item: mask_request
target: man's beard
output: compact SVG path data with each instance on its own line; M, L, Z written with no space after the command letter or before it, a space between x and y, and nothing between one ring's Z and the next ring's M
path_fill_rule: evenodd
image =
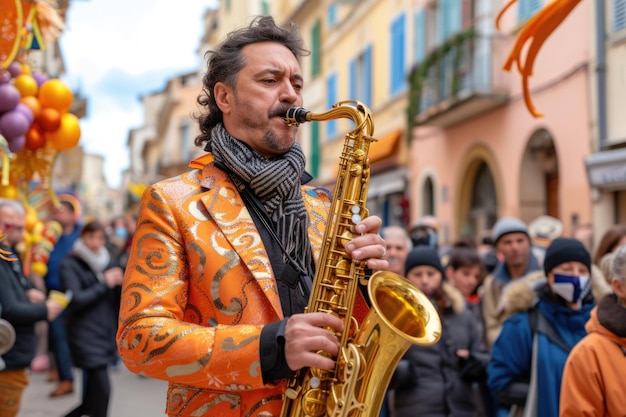
M294 139L287 144L282 144L270 126L268 128L264 135L262 140L265 145L273 151L274 151L278 154L283 154L290 150L295 140L295 133L294 135ZM261 122L249 115L256 113L249 111L251 112L246 111L249 107L239 100L238 96L236 93L234 96L235 105L239 106L240 109L245 110L241 112L241 124L246 127L252 129L256 129L262 126ZM268 114L268 121L275 117L284 116L287 112L287 110L291 107L287 105L279 105Z

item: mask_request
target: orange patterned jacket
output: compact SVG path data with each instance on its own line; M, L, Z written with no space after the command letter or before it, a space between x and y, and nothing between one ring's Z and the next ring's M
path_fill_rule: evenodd
M169 381L166 412L170 416L274 416L279 414L286 381L269 384L263 384L260 366L259 342L262 326L283 319L275 278L263 242L241 197L227 175L212 164L212 155L208 154L190 163L192 170L180 176L160 182L148 188L143 195L131 252L124 279L117 340L121 357L130 371ZM317 264L331 198L326 190L302 186L304 202L310 216L309 236Z

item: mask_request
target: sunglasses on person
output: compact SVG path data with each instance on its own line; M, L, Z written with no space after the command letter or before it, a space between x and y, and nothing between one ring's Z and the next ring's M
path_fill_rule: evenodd
M13 230L22 231L24 231L25 227L26 226L20 225L19 225L4 223L0 229L4 230L6 232Z

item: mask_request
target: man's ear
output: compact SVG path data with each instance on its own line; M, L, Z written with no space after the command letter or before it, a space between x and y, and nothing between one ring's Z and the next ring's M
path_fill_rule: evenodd
M217 106L221 110L223 114L229 114L231 109L233 105L234 96L232 88L228 86L222 82L217 82L214 87L214 96Z
M611 278L611 284L613 291L619 298L626 297L626 287L621 283L619 279L615 278Z

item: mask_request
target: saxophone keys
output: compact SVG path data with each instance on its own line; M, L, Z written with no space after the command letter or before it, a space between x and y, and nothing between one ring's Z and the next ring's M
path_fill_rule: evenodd
M356 225L357 224L362 220L361 215L360 217L361 207L357 205L353 205L351 208L352 217L351 218L352 223Z

